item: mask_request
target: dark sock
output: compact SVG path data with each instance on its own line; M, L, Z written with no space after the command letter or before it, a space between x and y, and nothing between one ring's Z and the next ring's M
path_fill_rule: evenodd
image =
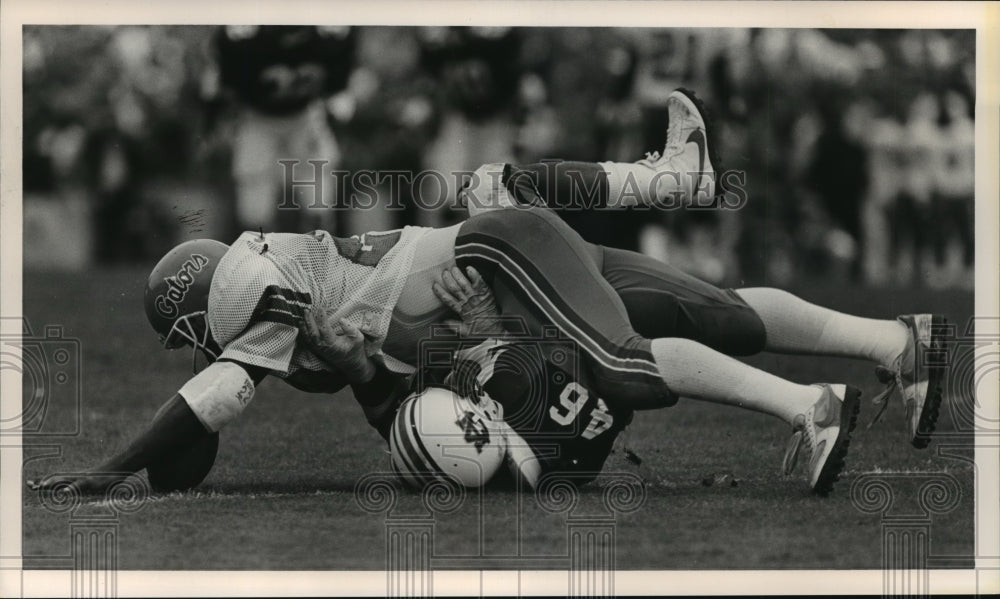
M550 160L526 165L507 165L504 172L504 182L514 201L524 205L545 205L557 210L562 209L586 210L605 208L608 202L609 190L606 172L598 163Z

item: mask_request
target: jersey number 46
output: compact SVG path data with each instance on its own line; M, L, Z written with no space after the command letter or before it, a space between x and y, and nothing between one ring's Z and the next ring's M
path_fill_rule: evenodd
M576 381L569 383L559 395L560 405L554 405L550 407L549 414L553 421L562 426L568 426L572 424L589 399L589 392ZM590 418L589 422L581 437L588 440L593 438L610 428L613 422L613 417L609 412L604 400L598 398L596 404L589 414Z

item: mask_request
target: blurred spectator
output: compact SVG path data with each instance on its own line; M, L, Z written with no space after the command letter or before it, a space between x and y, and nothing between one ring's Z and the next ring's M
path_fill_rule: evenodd
M938 268L937 279L940 286L970 286L974 280L973 272L975 247L974 238L974 160L975 128L970 115L970 105L964 96L956 90L949 90L944 97L943 121L938 132L937 145L939 149L935 172L936 184L932 207L934 227L933 238L935 264Z
M25 44L29 50L25 68L25 190L35 202L35 192L68 203L66 214L86 215L92 223L94 257L105 262L140 259L168 248L178 224L166 210L145 195L148 185L159 177L184 177L190 165L196 120L191 118L197 99L187 94L191 71L188 51L200 28L148 27L26 27ZM64 223L61 228L80 227L82 223ZM85 202L85 211L74 206L79 200Z
M513 125L523 69L521 65L521 31L508 27L423 27L418 30L423 67L438 81L442 115L437 137L426 150L425 167L443 174L446 186L437 197L423 196L424 204L418 212L418 224L437 226L459 219L458 213L447 215L462 182L453 174L462 171L470 172L485 163L514 161L517 128Z
M240 229L303 230L315 227L332 228L333 183L331 172L340 160L339 148L327 122L325 100L345 87L353 65L354 37L349 27L240 25L220 27L215 36L221 92L229 92L240 108L233 144L232 170L236 185L236 216ZM308 182L319 179L323 184L317 188L293 184L289 179ZM295 160L295 168L287 170L278 160ZM209 78L207 95L211 97L216 90ZM323 162L319 169L310 164L310 160ZM290 204L301 209L277 209Z
M890 267L890 249L892 233L890 209L899 195L904 164L902 156L903 130L898 121L891 115L874 116L870 121L865 138L869 152L868 169L870 176L870 183L862 208L862 245L864 249L862 268L864 279L869 285L886 286L892 283Z
M327 103L344 150L343 168L351 173L343 190L350 200L339 203L337 230L341 235L350 235L359 231L392 229L415 223L418 211L413 196L421 190L414 190L410 178L402 179L394 174L419 172L423 165L424 152L431 142L441 109L434 102L435 83L420 70L420 51L415 27L374 27L359 29L357 44L357 67L351 75L346 89ZM432 179L425 189L436 195Z
M810 272L824 272L833 269L845 276L856 274L861 225L859 217L862 201L868 185L867 150L854 135L864 133L846 123L848 119L857 117L860 107L828 99L819 102L819 121L820 131L811 150L809 160L804 173L802 206L805 211L802 244L812 252L804 267Z
M647 137L641 108L635 96L636 77L639 66L639 49L633 32L617 31L607 35L581 41L581 50L590 56L578 58L582 63L581 75L586 80L577 82L575 88L588 84L594 87L592 102L596 105L588 129L591 133L592 160L630 162L641 158L646 151L660 148L643 146ZM587 239L598 244L633 250L639 249L639 232L651 219L651 212L644 210L606 212L588 211L564 211L563 218ZM665 135L665 121L654 125L654 134ZM596 43L607 51L595 56L589 49ZM663 140L657 143L662 148Z
M934 224L931 211L931 196L936 186L934 178L934 165L939 149L937 131L938 106L936 97L926 92L915 98L909 108L907 122L903 129L899 157L901 161L901 189L891 210L893 223L892 234L893 261L896 283L902 285L921 284L929 272L932 261L931 252L931 241Z
M639 49L635 93L641 114L642 147L644 151L663 151L666 129L669 120L666 101L671 92L678 87L704 90L710 79L711 52L719 52L710 39L715 36L699 30L678 29L666 30L637 29L634 36ZM670 262L682 269L714 283L720 283L727 277L727 270L735 261L733 250L736 238L725 234L724 220L733 216L710 210L678 210L666 212L652 212L644 217L637 229L639 249L645 253ZM724 86L728 83L717 78L715 82ZM699 95L708 101L707 91Z
M662 147L667 123L664 99L677 85L695 89L715 113L713 129L724 168L733 171L746 203L738 211L633 211L566 215L574 227L601 244L641 248L711 281L789 284L802 275L839 279L859 270L869 284L972 285L973 237L975 58L974 32L961 30L364 27L360 28L155 26L42 26L23 30L25 231L32 230L30 251L63 255L45 263L85 264L91 255L105 262L153 257L185 236L230 237L235 204L244 228L302 229L316 225L343 233L413 224L442 224L463 214L423 210L451 199L458 184L449 174L495 161L535 162L547 158L632 161ZM308 186L297 186L297 204L307 208L319 200L336 210L280 211L286 222L273 221L283 197L281 158L297 159L296 181L313 180L309 159L326 161L330 171L338 155L351 175L438 169L449 175L443 191L427 176L420 188L322 175L324 197L316 198ZM218 172L232 168L237 186L219 180ZM351 197L371 205L352 206Z

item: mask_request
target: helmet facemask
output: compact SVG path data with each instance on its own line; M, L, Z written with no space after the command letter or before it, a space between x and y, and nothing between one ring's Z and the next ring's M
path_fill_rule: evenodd
M212 337L208 325L206 311L198 311L179 317L174 323L167 335L160 338L165 349L174 350L189 344L192 348L192 370L197 375L197 351L201 349L210 364L216 361L221 354L221 349Z

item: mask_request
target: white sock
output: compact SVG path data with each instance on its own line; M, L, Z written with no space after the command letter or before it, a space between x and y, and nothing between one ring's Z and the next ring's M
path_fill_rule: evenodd
M621 208L639 205L653 205L656 201L656 184L654 180L655 171L649 167L634 163L600 162L599 164L607 174L608 190L608 207Z
M890 366L906 347L909 337L907 327L898 321L863 318L841 313L809 303L785 291L771 288L749 288L736 290L738 294L755 310L762 320L766 331L766 352L823 355L866 359L879 364Z
M773 415L791 424L796 415L806 412L823 394L819 387L796 384L750 366L694 341L680 338L663 338L652 341L652 353L662 377L673 392L682 397L732 405Z

